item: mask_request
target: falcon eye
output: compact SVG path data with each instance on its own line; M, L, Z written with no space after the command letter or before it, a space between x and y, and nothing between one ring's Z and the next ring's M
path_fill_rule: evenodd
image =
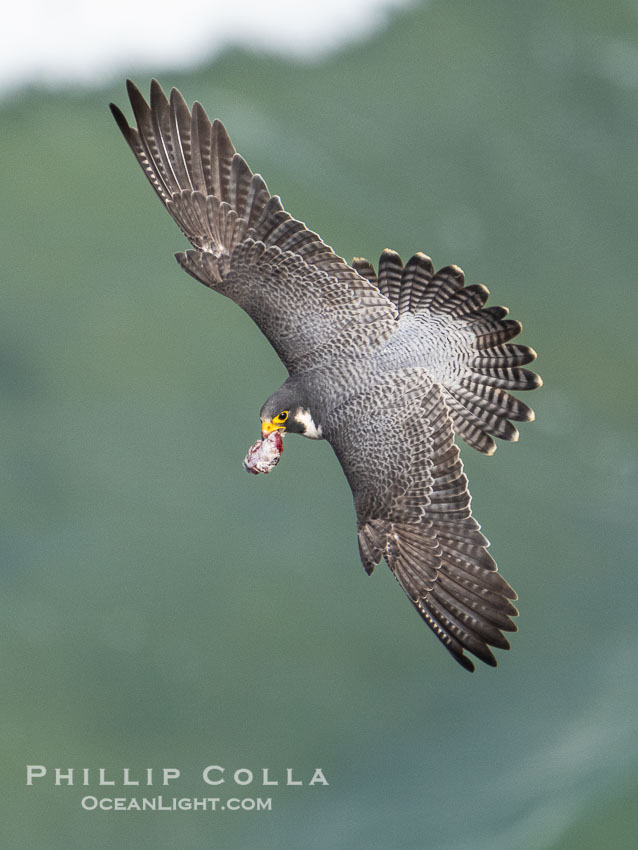
M280 422L284 422L287 420L289 413L288 411L283 411L277 415L276 419Z

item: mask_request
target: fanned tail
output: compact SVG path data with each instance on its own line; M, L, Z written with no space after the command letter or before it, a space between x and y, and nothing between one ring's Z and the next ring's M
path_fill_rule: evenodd
M404 266L397 252L385 250L380 257L378 275L367 260L358 258L353 261L354 268L369 280L394 303L411 338L420 345L421 357L419 361L442 387L455 430L467 443L483 453L491 454L497 449L493 437L511 441L517 441L519 434L512 421L532 421L535 415L530 407L510 394L510 391L528 391L541 386L542 380L536 373L522 367L536 359L536 352L530 347L509 342L521 332L522 323L507 318L508 309L500 306L484 307L490 291L481 284L465 285L464 272L455 265L445 267L435 273L430 258L421 253L415 254Z

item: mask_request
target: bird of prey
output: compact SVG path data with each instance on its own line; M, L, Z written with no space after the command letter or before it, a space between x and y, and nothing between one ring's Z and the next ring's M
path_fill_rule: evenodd
M352 490L356 512L359 553L367 574L384 558L416 610L453 657L469 672L475 668L466 651L492 667L497 665L490 647L510 648L503 632L515 631L516 593L501 576L487 549L489 543L470 511L470 496L454 436L488 456L496 450L495 437L512 441L519 437L513 421L533 420L533 411L508 391L538 388L541 378L523 367L537 357L531 348L509 342L521 332L521 323L508 319L505 307L484 307L489 291L481 284L465 285L463 271L453 264L435 272L429 257L418 252L404 264L396 252L384 249L376 269L361 257L349 264L301 222L293 218L236 151L221 121L211 121L197 101L190 112L181 94L173 88L168 99L156 80L151 85L149 105L131 81L126 84L137 127L133 129L115 104L110 110L153 188L193 247L175 255L179 264L198 281L228 297L247 312L270 341L290 376L264 403L260 413L263 443L276 433L278 440L267 456L279 456L283 434L294 433L330 442Z

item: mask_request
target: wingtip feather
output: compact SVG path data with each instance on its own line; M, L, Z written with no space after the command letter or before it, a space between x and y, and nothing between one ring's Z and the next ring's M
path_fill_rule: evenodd
M127 94L128 94L130 99L137 98L144 100L143 96L139 89L136 85L131 79L127 78L126 83Z
M459 654L451 653L456 661L467 671L471 673L475 672L475 666L468 656L463 653Z
M121 109L117 105L113 103L109 103L109 107L112 114L118 126L121 131L125 136L129 133L131 129Z
M171 108L174 110L180 109L183 110L190 115L190 111L186 102L181 92L177 88L173 87L170 91L170 99L169 97Z

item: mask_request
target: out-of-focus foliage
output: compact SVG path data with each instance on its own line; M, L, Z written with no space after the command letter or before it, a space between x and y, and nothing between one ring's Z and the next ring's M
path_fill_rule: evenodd
M504 574L520 593L520 631L498 668L467 675L454 664L413 612L386 569L366 579L357 557L350 492L328 445L289 438L281 465L265 479L245 475L240 461L258 432L259 405L284 378L283 367L246 315L185 276L170 257L185 241L155 198L107 112L107 101L125 102L124 85L90 95L26 93L0 110L2 303L2 691L5 751L5 846L37 848L414 848L486 850L627 847L635 837L636 723L634 506L636 497L635 266L638 21L627 3L451 1L401 14L376 40L317 65L302 67L234 51L194 76L163 79L225 122L238 149L295 213L345 256L425 250L439 266L456 261L526 325L522 341L537 348L545 387L531 399L538 420L490 460L463 450L478 516ZM64 767L180 767L179 787L133 792L217 797L200 780L207 764L310 774L321 765L330 787L222 787L224 796L273 796L272 813L86 813L78 803L88 789L25 785L25 763Z

